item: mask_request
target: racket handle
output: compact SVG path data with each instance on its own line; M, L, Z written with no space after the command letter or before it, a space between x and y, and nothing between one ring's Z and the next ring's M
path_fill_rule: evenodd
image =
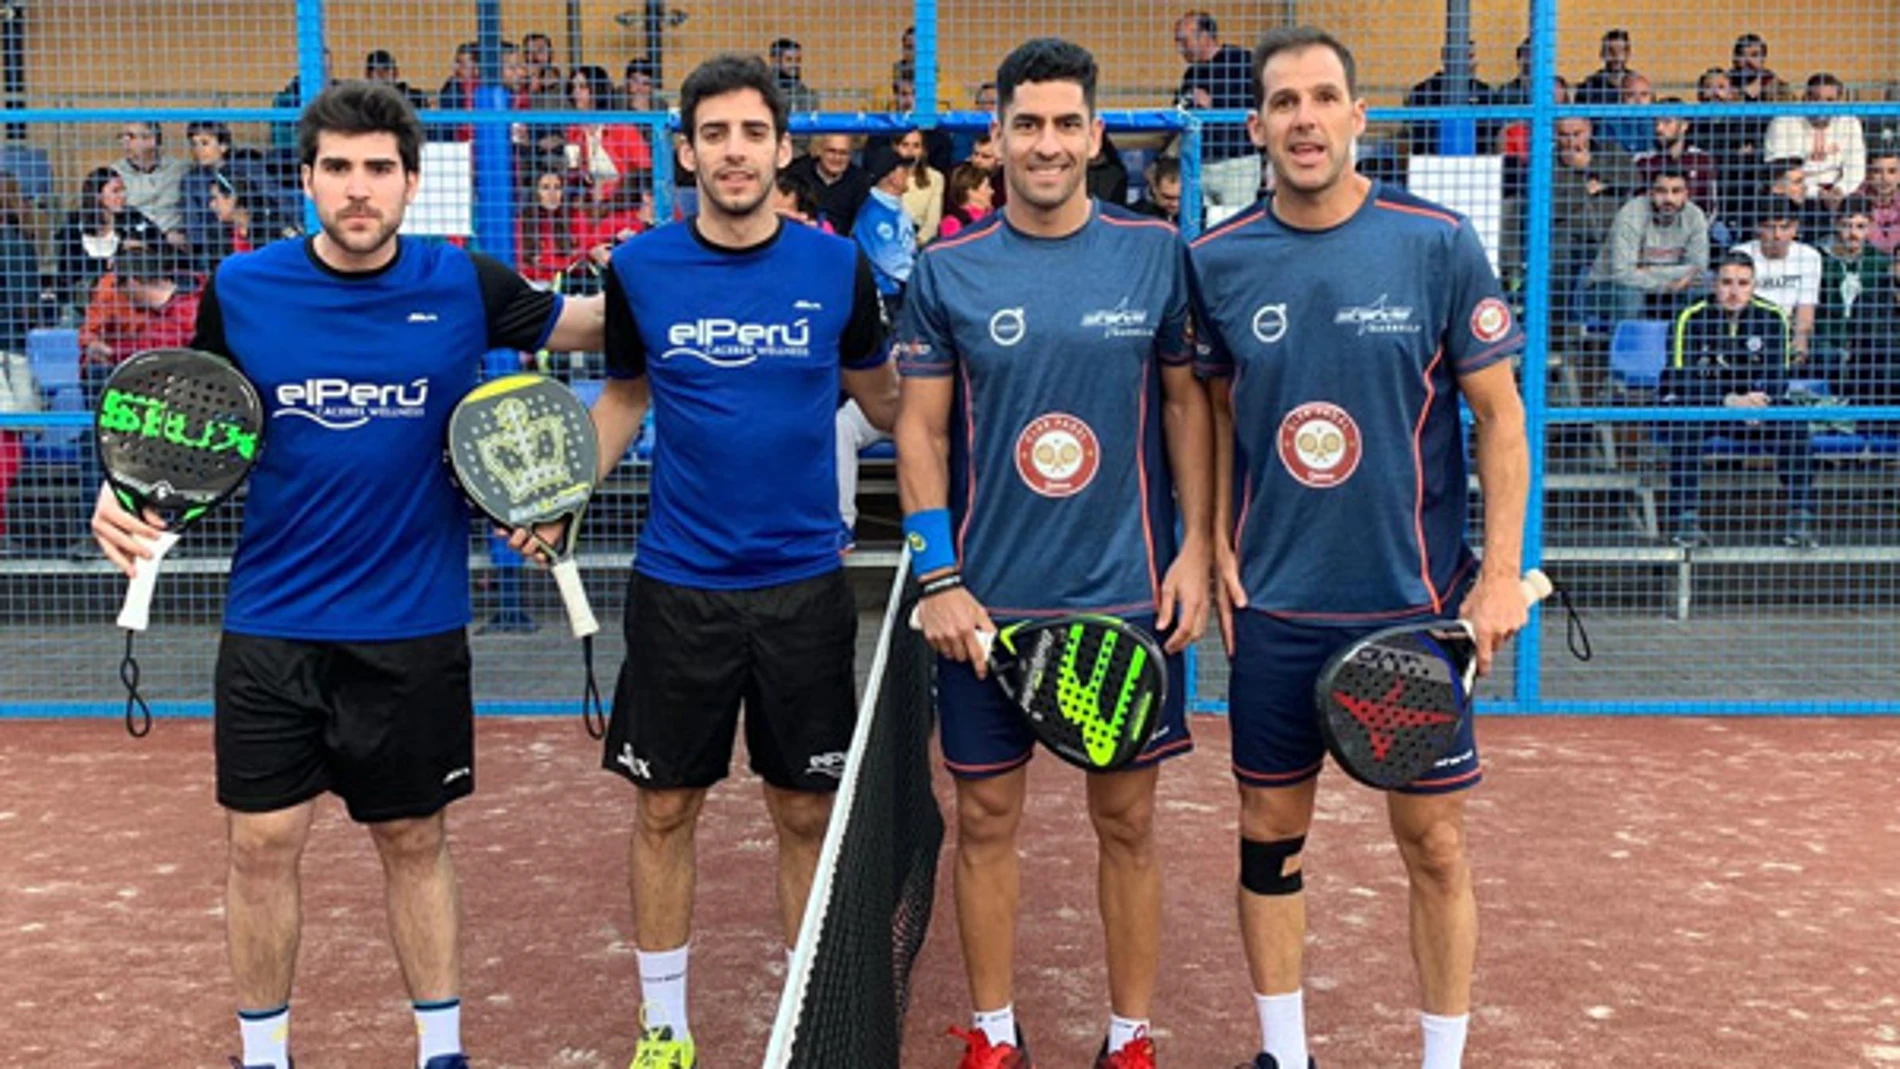
M180 536L176 533L167 531L144 543L153 552L150 558L134 558L134 569L117 622L122 629L141 632L147 629L156 580L163 557L177 542Z
M1539 569L1533 569L1525 573L1521 581L1522 588L1528 602L1534 605L1550 596L1554 588L1548 576Z
M995 643L995 632L976 629L975 634L987 661ZM921 632L922 628L920 613L921 605L913 605L908 618L908 625L911 630Z
M553 565L551 571L564 602L572 633L575 638L583 638L598 633L599 626L590 605L581 578L577 562L570 557Z

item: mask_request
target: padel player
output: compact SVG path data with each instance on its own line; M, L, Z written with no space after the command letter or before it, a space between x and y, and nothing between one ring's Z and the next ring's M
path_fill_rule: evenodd
M1104 131L1094 106L1097 65L1086 49L1047 37L1022 44L998 68L999 130L1010 191L1005 211L921 253L894 343L905 385L896 439L905 526L923 588L920 624L940 656L938 682L944 756L957 784L956 898L965 968L975 1012L962 1066L1010 1069L1031 1064L1014 1017L1012 963L1019 885L1017 839L1034 736L1002 692L982 677L983 654L974 633L1004 621L1079 612L1116 614L1165 639L1171 690L1152 742L1130 769L1088 777L1088 807L1098 845L1111 1012L1099 1066L1136 1069L1154 1064L1147 1026L1159 955L1161 900L1153 820L1159 761L1188 751L1180 651L1203 631L1209 602L1212 446L1207 397L1192 371L1184 250L1173 226L1090 199L1084 177ZM1184 536L1176 546L1177 498Z
M876 287L869 265L851 241L780 219L771 206L776 174L791 158L786 102L763 60L726 54L706 61L681 86L684 164L695 173L701 210L686 222L649 231L615 249L606 278L608 380L594 409L604 470L611 470L632 443L650 399L655 431L650 517L640 533L624 624L629 653L619 675L603 764L638 787L630 869L644 1018L635 1069L690 1069L697 1057L686 1013L696 826L708 788L727 776L742 703L750 765L759 776L778 840L778 899L787 947L795 941L854 724L856 606L839 553L834 411L841 386L874 426L889 429L896 414L897 381L885 351Z
M600 300L566 300L538 291L497 261L452 247L403 239L396 233L417 189L422 127L402 95L387 87L345 82L322 92L302 114L298 134L303 184L322 224L319 234L224 260L204 294L192 347L230 357L258 387L269 415L265 447L250 480L242 533L232 565L216 674L214 739L218 798L228 815L227 929L245 1066L288 1069L289 1000L300 939L300 863L320 794L334 791L370 833L384 867L392 941L415 1012L419 1067L461 1068L458 892L446 835L445 806L474 789L473 726L466 625L469 621L468 510L441 460L447 421L457 400L476 384L487 349L598 349L605 329ZM128 513L102 488L91 525L106 555L128 573L156 527Z
M1241 805L1239 914L1264 1043L1252 1066L1303 1069L1308 1065L1300 982L1305 917L1300 863L1324 752L1312 700L1314 679L1328 656L1365 632L1412 619L1460 615L1477 630L1480 669L1527 618L1519 574L1529 452L1510 357L1524 341L1471 224L1448 210L1357 174L1350 153L1367 120L1348 49L1319 30L1271 31L1253 53L1257 111L1248 125L1277 175L1276 194L1194 242L1192 265L1217 429L1216 589L1232 664L1230 715ZM1451 1069L1461 1062L1478 923L1465 849L1464 792L1480 778L1477 750L1467 730L1449 757L1413 785L1388 795L1389 819L1410 881L1411 942L1422 991L1425 1069ZM1484 563L1478 568L1465 542L1467 490L1458 396L1471 408L1484 511Z

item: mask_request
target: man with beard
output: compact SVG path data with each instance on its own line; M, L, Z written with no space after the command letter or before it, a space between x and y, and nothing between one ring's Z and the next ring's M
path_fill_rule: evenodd
M743 698L750 767L760 775L778 843L778 900L786 947L794 945L855 719L855 605L840 558L833 414L841 387L874 426L888 431L895 417L898 384L883 347L877 288L869 265L852 242L780 218L771 204L777 173L791 159L787 102L760 58L721 54L700 65L681 85L682 163L696 178L700 211L686 222L649 231L615 248L605 278L608 383L594 407L603 474L625 455L651 402L656 432L650 517L642 529L626 601L627 656L619 675L602 764L637 786L630 872L643 1017L634 1066L691 1069L697 1053L686 1013L696 822L709 787L727 776Z
M1610 310L1616 319L1671 318L1687 303L1683 296L1701 284L1710 254L1710 228L1704 211L1688 199L1687 178L1679 164L1665 161L1658 167L1646 197L1632 198L1618 211L1592 271L1596 284L1610 288Z
M1306 911L1301 864L1325 752L1313 703L1314 681L1328 656L1370 631L1399 622L1458 615L1476 631L1480 673L1528 617L1520 580L1529 450L1510 358L1524 340L1469 220L1355 171L1351 147L1367 123L1349 50L1323 30L1300 28L1271 31L1254 50L1255 112L1249 131L1270 159L1278 183L1274 197L1198 239L1192 251L1192 277L1216 428L1216 592L1232 668L1230 702L1234 768L1241 794L1239 914L1261 1032L1253 1069L1308 1069L1301 978ZM1423 1069L1456 1069L1465 1046L1478 927L1464 823L1465 798L1481 777L1470 719L1449 754L1417 781L1385 796L1389 825L1408 879L1413 952L1422 997ZM1470 408L1484 513L1482 566L1466 546L1467 481L1459 396Z
M1104 131L1094 102L1097 65L1086 49L1047 37L1018 46L999 66L997 128L1011 194L1004 209L920 254L895 343L904 384L897 438L904 526L921 586L920 626L937 653L942 750L958 790L955 899L973 1014L962 1069L1026 1069L1031 1063L1014 1011L1012 967L1019 884L1017 844L1034 737L999 689L988 683L978 631L996 632L998 622L1090 611L1118 615L1165 641L1171 683L1158 727L1147 749L1124 770L1087 775L1087 808L1098 845L1098 893L1105 935L1110 1013L1097 1069L1153 1069L1155 1049L1147 1028L1158 965L1162 907L1154 815L1159 762L1189 750L1179 653L1203 631L1207 603L1211 441L1207 398L1191 370L1184 254L1173 227L1088 197L1084 177Z
M226 922L245 1066L288 1069L289 999L299 943L300 863L320 794L335 792L374 841L384 869L392 940L415 1011L419 1067L466 1069L460 1038L458 893L443 810L473 789L473 710L465 629L470 619L466 505L442 470L441 449L452 407L476 383L485 350L594 350L603 339L602 303L537 292L510 268L452 246L399 238L398 229L417 190L422 127L402 95L390 86L348 81L328 88L302 113L298 134L303 185L321 223L321 232L301 242L280 242L224 261L202 293L191 346L229 358L256 384L270 414L271 440L249 480L243 530L231 571L216 673L214 742L218 801L227 814ZM91 524L105 555L130 575L164 525L154 513L132 516L102 486ZM359 540L373 531L379 549L368 566Z

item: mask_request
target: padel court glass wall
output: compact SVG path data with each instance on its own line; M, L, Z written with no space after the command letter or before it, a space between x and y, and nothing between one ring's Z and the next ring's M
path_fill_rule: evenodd
M1464 212L1486 243L1530 340L1521 371L1533 462L1525 555L1567 587L1587 621L1596 659L1570 657L1561 613L1544 612L1483 687L1494 713L1889 714L1900 710L1900 284L1889 257L1900 234L1900 10L1884 0L1522 3L1452 0L1442 6L1272 0L1206 5L1204 19L1157 0L1081 0L1042 6L987 0L879 4L834 0L68 0L0 1L0 217L8 285L7 382L0 392L0 716L117 716L120 578L82 546L92 497L86 409L117 337L102 279L95 173L134 150L128 124L159 124L163 159L193 165L192 131L221 139L256 241L306 226L291 135L297 107L330 79L374 74L411 87L430 134L411 234L477 247L574 294L597 282L568 240L632 228L614 213L668 220L692 208L668 146L680 79L707 54L732 49L773 54L796 85L795 135L885 136L918 128L953 173L989 120L979 101L1000 57L1026 37L1053 33L1087 45L1102 63L1098 102L1114 145L1095 167L1104 195L1149 200L1179 177L1187 236L1231 207L1245 103L1182 99L1183 52L1251 44L1268 28L1312 23L1353 47L1371 123L1356 147L1361 170ZM577 708L581 673L547 577L520 568L471 523L478 698L485 713L563 713ZM1801 362L1763 375L1769 404L1746 414L1671 398L1675 316L1711 296L1712 268L1731 247L1752 253L1757 294L1789 309ZM150 631L141 638L142 688L160 715L205 715L223 590L239 516L233 509L194 531L168 561ZM638 452L602 488L581 551L602 620L618 620L626 566L645 506L646 464ZM880 580L895 557L890 461L873 448L862 470L865 516L850 566ZM182 231L181 274L205 270L204 247L228 248L230 222L193 193L208 171L185 175L183 211L154 208L157 241ZM493 353L494 370L535 366L597 391L599 356ZM1195 707L1224 708L1225 660L1211 637L1193 659ZM1656 208L1653 187L1680 170L1684 207ZM378 554L373 532L335 531L338 544ZM618 638L603 634L602 665L618 663ZM1483 518L1473 484L1473 544ZM120 215L121 239L145 224Z

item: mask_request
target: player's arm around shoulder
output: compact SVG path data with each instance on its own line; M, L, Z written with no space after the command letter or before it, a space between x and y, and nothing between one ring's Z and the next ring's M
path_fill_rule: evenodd
M1522 539L1529 480L1529 452L1525 429L1525 413L1510 361L1501 360L1459 378L1459 386L1474 416L1475 456L1484 510L1484 554L1478 579L1460 610L1460 617L1470 622L1477 637L1479 673L1488 673L1495 650L1526 624L1529 603L1521 585Z
M546 348L557 351L597 352L605 347L605 295L596 294L591 296L566 298L547 343Z

